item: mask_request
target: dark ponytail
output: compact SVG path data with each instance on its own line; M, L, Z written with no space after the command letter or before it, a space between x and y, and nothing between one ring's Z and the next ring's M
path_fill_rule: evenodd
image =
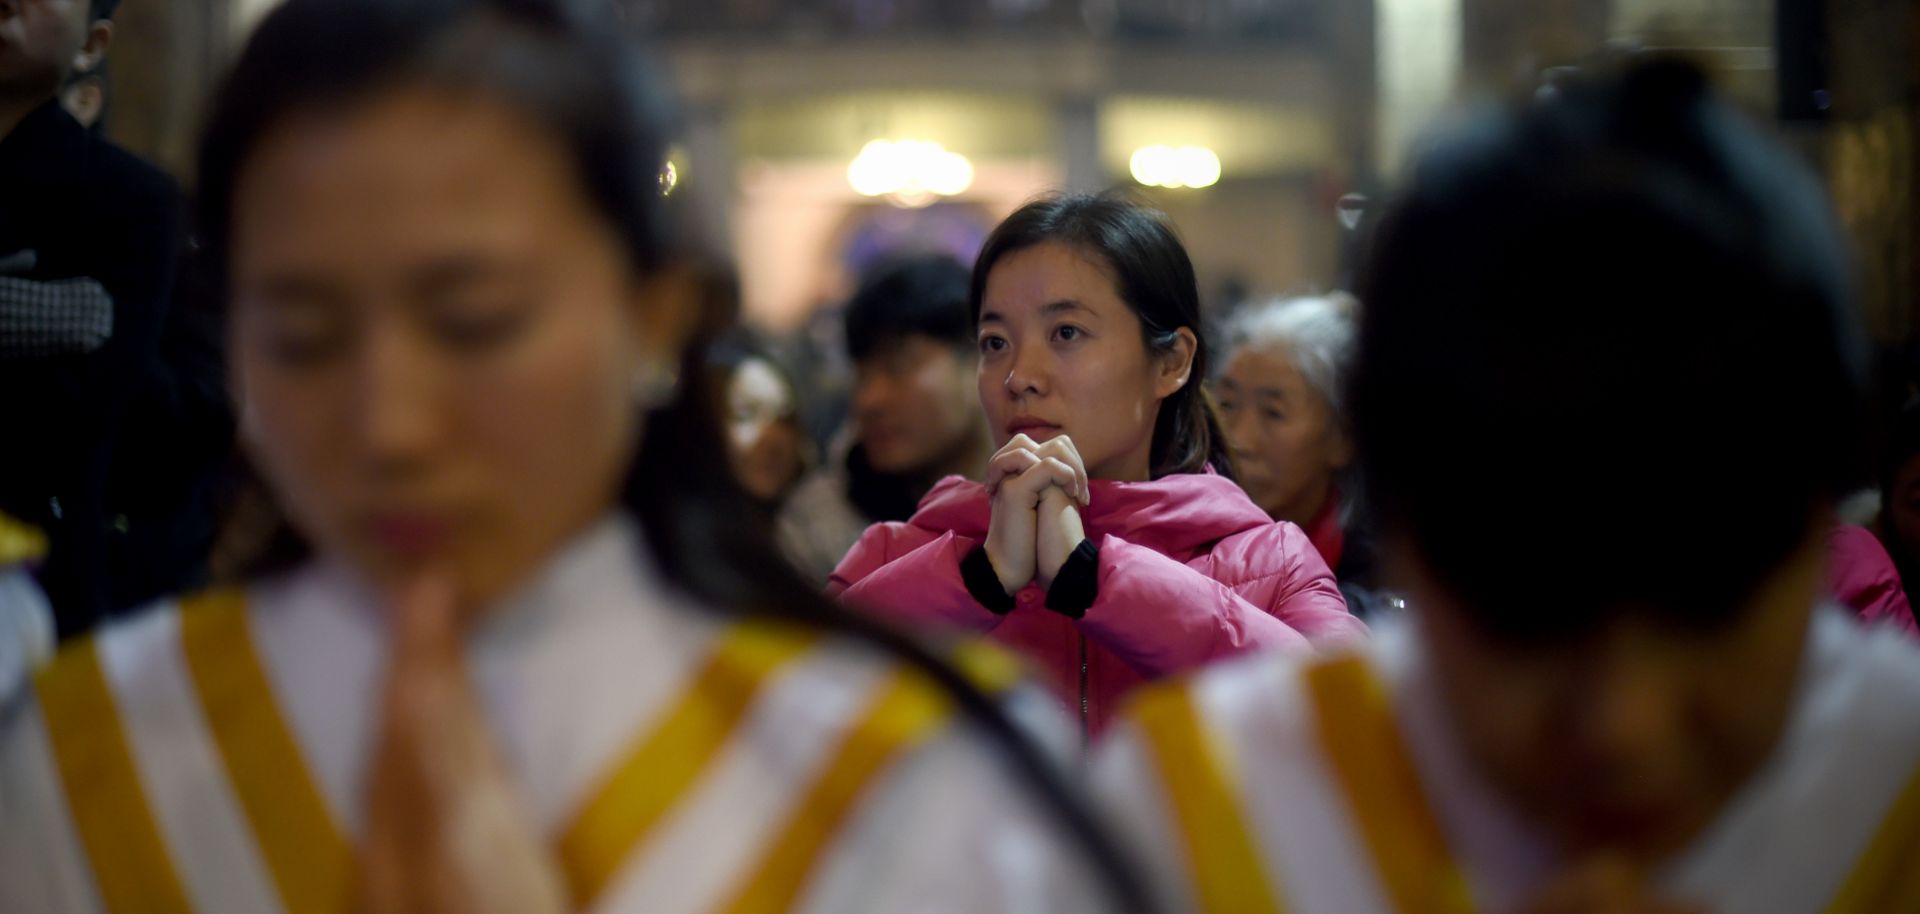
M693 259L675 248L673 200L660 192L658 173L665 159L669 109L661 82L650 74L620 23L588 16L562 0L291 0L267 16L216 97L201 153L197 215L210 288L226 302L232 188L247 156L273 126L297 109L362 98L407 80L423 79L498 93L544 122L568 146L587 194L625 243L636 270L649 274ZM622 502L643 528L650 560L670 582L713 611L796 623L865 642L924 674L947 693L965 718L1000 749L1016 774L1086 854L1121 910L1147 910L1144 887L1115 845L1041 752L1018 732L994 699L924 644L826 599L785 563L724 461L688 458L725 452L705 350L734 320L730 302L709 296L699 329L681 356L677 396L647 418L641 446L622 491ZM284 523L260 539L271 545L265 558L284 565L303 554L304 546Z
M1185 249L1164 214L1127 197L1112 193L1099 195L1050 195L1031 201L1005 219L986 240L973 270L969 301L973 321L977 325L987 281L993 267L1005 256L1047 241L1062 242L1098 259L1111 271L1119 296L1141 322L1143 342L1155 354L1170 351L1181 327L1191 330L1197 341L1188 383L1162 401L1150 447L1150 476L1155 479L1175 473L1199 473L1208 468L1231 479L1235 474L1218 412L1203 382L1209 371L1209 354L1193 267Z

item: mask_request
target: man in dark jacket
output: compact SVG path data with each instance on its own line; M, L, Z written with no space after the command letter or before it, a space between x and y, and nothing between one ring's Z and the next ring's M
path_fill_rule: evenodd
M0 510L46 531L52 550L40 574L63 635L86 629L103 614L189 582L198 559L167 532L182 508L183 466L205 462L203 453L187 457L222 411L207 405L205 379L190 380L161 341L193 335L167 312L182 235L178 188L163 172L84 129L60 106L57 94L75 72L90 72L103 61L112 35L111 16L118 0L0 0Z
M823 583L869 524L908 519L933 485L947 475L977 476L993 452L980 411L976 375L977 350L968 301L970 270L946 255L917 255L882 263L867 274L845 309L846 343L855 366L850 431L822 468L801 482L778 517L779 536L789 558L810 577Z

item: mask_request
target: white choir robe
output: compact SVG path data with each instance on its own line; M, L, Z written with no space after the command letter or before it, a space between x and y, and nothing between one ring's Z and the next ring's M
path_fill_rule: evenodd
M630 520L616 516L570 543L531 584L479 622L466 645L468 666L497 745L583 910L614 912L1045 912L1099 909L1090 869L1042 806L930 683L870 649L764 624L737 622L686 604L640 560L639 534ZM164 604L66 649L29 682L0 683L0 912L344 911L385 662L385 624L372 593L347 570L319 561L244 591ZM1042 695L1011 689L1005 701L1029 728L1072 742Z
M1379 625L1365 654L1334 658L1252 657L1217 666L1188 683L1152 687L1103 744L1094 765L1094 785L1129 846L1150 866L1168 912L1329 914L1503 912L1525 902L1559 867L1547 842L1482 781L1447 725L1421 651L1416 620ZM1836 609L1815 613L1788 722L1772 755L1694 841L1655 872L1655 890L1718 914L1893 914L1920 911L1920 651L1898 634L1862 630Z

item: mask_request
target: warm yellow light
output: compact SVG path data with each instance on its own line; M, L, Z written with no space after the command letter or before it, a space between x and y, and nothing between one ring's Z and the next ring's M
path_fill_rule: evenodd
M668 149L666 158L658 175L658 182L661 196L670 196L686 176L686 164L688 157L686 150L676 144Z
M1153 145L1138 149L1131 155L1129 165L1131 174L1138 183L1147 186L1163 186L1167 161L1171 149L1163 145Z
M894 153L894 144L886 140L875 140L866 144L849 166L848 176L851 186L859 193L866 196L879 196L889 192L902 182L898 170L899 159Z
M1181 180L1186 187L1195 188L1207 187L1217 183L1221 175L1221 164L1216 154L1203 147L1185 147L1177 151L1179 159Z
M971 186L974 176L974 170L969 160L960 154L944 150L936 144L930 144L933 148L927 151L923 166L922 182L927 190L942 196L952 196L962 193Z
M1142 185L1169 188L1203 188L1217 183L1221 176L1221 164L1216 154L1209 149L1199 146L1171 147L1160 143L1137 149L1130 158L1129 167L1133 178Z
M853 189L865 196L887 196L904 205L923 205L938 196L952 196L965 192L974 180L974 168L965 156L947 150L936 142L909 139L895 140L878 139L868 142L849 165L848 180Z

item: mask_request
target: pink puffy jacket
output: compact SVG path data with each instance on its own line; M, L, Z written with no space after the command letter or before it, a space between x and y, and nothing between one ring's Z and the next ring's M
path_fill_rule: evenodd
M943 627L984 633L1028 656L1059 695L1078 709L1089 732L1097 735L1125 692L1147 680L1196 668L1216 658L1256 649L1329 647L1364 640L1367 628L1350 615L1329 570L1300 527L1270 520L1233 482L1208 472L1133 483L1092 481L1090 505L1081 510L1086 535L1099 547L1098 596L1079 621L1047 609L1038 583L1017 593L1015 609L1003 616L984 608L968 593L960 571L961 562L985 537L991 515L983 485L953 476L934 486L910 521L875 524L865 532L831 576L830 593L914 628Z

